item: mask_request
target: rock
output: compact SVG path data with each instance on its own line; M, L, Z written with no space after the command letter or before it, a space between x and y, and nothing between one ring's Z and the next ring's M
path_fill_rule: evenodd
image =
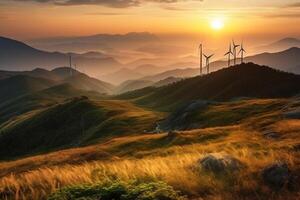
M200 125L196 125L193 121L193 116L195 113L205 109L210 105L214 103L215 102L201 100L197 100L188 103L184 105L175 111L166 119L161 123L161 129L166 131L171 130L183 130L190 129L192 124L193 127L196 127Z
M228 171L237 171L241 169L243 165L242 164L239 160L233 157L229 156L228 155L224 156L217 154L214 155L210 154L206 156L199 161L200 164L203 169L210 171L214 173L222 173Z
M262 176L265 183L272 188L277 190L280 189L290 182L291 178L291 174L287 164L282 162L279 162L265 168L262 172Z
M278 139L280 136L277 132L269 131L264 133L263 132L263 136L270 139Z
M286 118L293 119L300 119L300 110L298 107L298 109L291 111L285 112L284 115Z

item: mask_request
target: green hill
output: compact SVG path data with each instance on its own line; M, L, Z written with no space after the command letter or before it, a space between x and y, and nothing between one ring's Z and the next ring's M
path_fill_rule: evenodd
M69 84L63 84L59 85L56 85L52 87L39 91L18 97L5 102L0 104L0 125L8 120L15 120L12 118L27 112L49 107L63 101L67 98L82 96L87 96L90 98L102 98L103 96L98 93L81 90L74 87Z
M99 80L88 76L84 74L80 73L79 73L69 77L68 77L61 82L70 84L74 87L82 90L91 91L96 91L96 92L109 94L113 92L114 87L113 85Z
M77 146L96 142L102 138L108 138L116 135L139 134L145 130L150 130L154 129L156 121L160 118L158 114L136 107L129 103L121 101L100 101L90 100L86 97L82 97L72 99L43 110L37 110L19 116L14 120L1 126L0 141L0 159L4 159L44 152L52 150Z
M56 82L46 79L27 76L22 75L18 75L6 79L0 80L0 92L1 94L0 99L0 103L20 96L48 88L56 84L54 83Z
M138 91L121 95L120 98L130 99L131 97L137 103L145 106L164 110L168 110L188 102L201 99L206 100L225 101L240 97L261 98L275 98L292 96L300 92L300 76L275 70L266 66L262 66L251 63L247 63L223 69L204 76L191 78L163 87L156 89L150 89Z

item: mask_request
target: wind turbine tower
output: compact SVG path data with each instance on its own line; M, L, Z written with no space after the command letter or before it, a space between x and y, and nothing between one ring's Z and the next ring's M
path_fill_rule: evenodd
M202 65L203 67L202 58L202 49L203 47L201 43L199 46L199 59L200 63L199 61L200 67L200 77L202 74Z
M69 57L69 64L70 72L70 76L74 75L73 74L72 69L72 57L70 52Z
M246 52L243 46L243 41L241 44L241 48L239 52L241 55L241 65L244 61L244 53L246 53Z
M202 55L206 58L206 62L207 74L209 74L209 69L210 65L209 60L214 54L212 54L208 56L204 54Z
M233 44L233 48L234 60L234 65L236 65L237 53L236 49L241 45L239 45L235 44L234 40L232 40Z
M233 55L232 49L231 48L231 44L229 44L229 48L228 52L226 52L224 56L228 56L228 67L230 67L231 61L231 55Z

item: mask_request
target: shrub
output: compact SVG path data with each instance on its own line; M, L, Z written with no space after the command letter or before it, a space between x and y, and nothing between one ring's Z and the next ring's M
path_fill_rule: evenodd
M116 181L112 182L102 183L90 185L81 185L69 187L64 188L52 194L47 200L185 200L185 197L182 196L170 186L163 182L153 182L141 183L134 181L127 183L120 181Z

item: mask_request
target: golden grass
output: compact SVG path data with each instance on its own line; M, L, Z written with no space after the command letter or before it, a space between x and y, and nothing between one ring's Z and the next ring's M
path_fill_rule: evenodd
M263 128L277 133L282 137L278 139L264 138L262 129L252 129L249 122L260 124L265 124L269 117L268 113L262 117L258 116L245 123L240 125L200 129L180 132L172 136L166 133L160 134L154 134L134 135L115 138L97 145L61 151L10 162L0 162L0 199L33 200L45 200L49 194L64 186L88 183L95 183L113 179L120 179L126 181L133 179L148 180L156 179L164 181L188 195L190 199L202 198L207 199L289 199L300 199L299 190L293 193L286 190L274 192L263 183L260 174L263 168L273 163L280 161L286 162L293 173L300 176L300 151L295 149L300 142L300 120L278 120ZM244 164L244 168L239 172L222 176L213 175L200 169L198 161L204 156L210 153L227 154L238 159ZM115 106L119 105L117 100Z
M291 169L298 169L300 162L299 153L282 149L278 150L272 148L273 143L261 137L260 133L252 132L248 132L240 127L232 127L232 133L225 139L206 142L204 146L202 143L189 144L182 146L173 146L163 149L157 149L156 154L151 149L151 154L141 159L130 157L112 160L94 161L78 164L65 164L57 166L46 167L46 166L20 173L7 175L0 179L0 190L3 198L12 199L45 199L47 195L59 188L69 185L100 182L109 179L117 178L126 181L133 179L139 179L143 180L152 179L157 179L162 180L192 197L196 197L203 196L209 199L223 198L257 198L253 194L270 196L270 190L266 187L262 187L259 175L260 171L266 166L277 161L282 160L288 163ZM246 168L239 173L232 176L219 178L198 169L198 160L208 153L215 153L228 154L235 157L245 164ZM109 143L104 143L102 149L109 151L110 146L116 146L124 144L125 140L129 143L143 139L151 140L167 136L163 135L157 135L135 136L115 139ZM179 133L188 137L197 136L203 129ZM294 200L295 194L291 194L289 197ZM50 159L55 160L55 156L49 156ZM9 166L12 167L19 161L17 161ZM141 153L146 155L146 149ZM208 128L208 132L214 130ZM8 163L1 165L8 165Z

